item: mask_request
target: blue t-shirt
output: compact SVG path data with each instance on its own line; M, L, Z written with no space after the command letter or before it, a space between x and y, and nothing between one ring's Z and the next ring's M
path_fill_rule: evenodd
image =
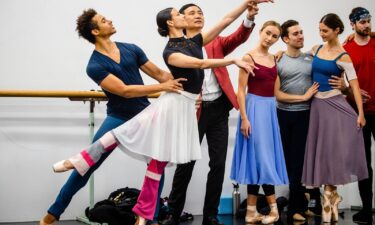
M86 71L89 77L95 81L98 85L110 74L114 75L127 85L144 85L142 78L139 71L139 67L146 63L148 59L144 52L137 46L133 44L115 42L120 52L120 63L116 62L107 56L102 54L94 49L87 66ZM150 104L147 98L148 97L127 98L116 95L104 90L103 90L108 98L107 109L107 115L116 117L127 120L133 117Z

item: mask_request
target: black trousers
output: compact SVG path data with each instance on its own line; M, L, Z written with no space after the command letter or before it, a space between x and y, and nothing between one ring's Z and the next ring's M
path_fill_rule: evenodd
M277 111L279 124L287 170L289 179L289 187L290 193L288 211L288 215L292 215L296 213L301 213L307 210L308 203L304 193L305 193L305 188L301 185L301 180L303 169L305 151L309 122L309 116L310 112L309 110L299 111L289 111L278 109Z
M224 178L226 155L227 155L228 137L228 122L229 112L232 107L224 92L221 97L213 101L202 101L202 110L198 124L200 140L201 143L205 134L206 135L209 157L210 158L209 163L210 170L207 176L206 190L203 213L205 217L218 215L218 207L222 190L222 186ZM173 218L178 219L183 210L186 198L186 194L189 182L190 182L195 162L195 161L185 164L178 164L173 179L172 188L168 202Z
M372 207L373 189L373 171L371 165L371 136L375 137L375 115L366 114L365 117L366 121L366 125L363 129L364 142L365 146L366 157L368 172L369 177L366 179L359 181L358 182L359 191L363 206L363 209L371 211Z

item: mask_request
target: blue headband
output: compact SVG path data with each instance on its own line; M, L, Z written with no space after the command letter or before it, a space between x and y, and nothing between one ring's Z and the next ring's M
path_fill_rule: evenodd
M350 14L349 18L352 23L356 23L358 21L365 19L370 19L371 17L371 16L368 10L364 8L361 8L361 7L354 13Z

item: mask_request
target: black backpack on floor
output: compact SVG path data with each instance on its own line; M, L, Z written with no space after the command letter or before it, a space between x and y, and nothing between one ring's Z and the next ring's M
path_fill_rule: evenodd
M132 210L137 201L140 192L138 189L125 187L117 190L113 192L109 195L108 199L97 202L92 209L86 208L85 213L88 219L93 222L103 223L107 223L109 225L133 225L135 222L135 216Z

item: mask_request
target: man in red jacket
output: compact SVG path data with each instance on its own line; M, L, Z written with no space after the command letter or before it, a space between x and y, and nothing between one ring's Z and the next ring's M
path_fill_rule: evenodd
M360 195L363 205L362 210L354 215L353 216L353 221L357 222L370 223L372 222L372 209L373 189L372 185L373 179L373 171L371 167L371 136L375 137L375 38L370 37L371 27L371 16L368 10L361 7L353 8L349 16L352 27L355 32L354 39L348 42L344 46L345 50L347 51L353 62L361 89L365 90L372 97L363 105L366 121L366 125L363 129L363 133L365 145L367 165L369 177L367 179L359 181L358 184Z
M229 111L234 107L238 109L237 99L226 67L222 67L205 70L205 76L202 88L202 103L199 110L199 127L200 142L206 134L210 159L209 164L210 170L207 177L206 192L203 213L203 225L223 225L217 220L218 208L224 177L228 140L228 123ZM262 1L254 1L249 5L247 15L244 21L236 31L227 37L218 36L209 43L205 44L204 53L206 58L223 58L248 39L254 27L254 17L258 11L257 3ZM168 204L172 213L161 223L164 225L175 225L179 223L179 218L184 207L188 185L191 178L195 162L178 165L174 175L171 193L170 192ZM189 25L186 31L186 37L192 37L201 32L204 25L204 16L200 7L194 4L186 4L178 11L185 15L185 19Z

